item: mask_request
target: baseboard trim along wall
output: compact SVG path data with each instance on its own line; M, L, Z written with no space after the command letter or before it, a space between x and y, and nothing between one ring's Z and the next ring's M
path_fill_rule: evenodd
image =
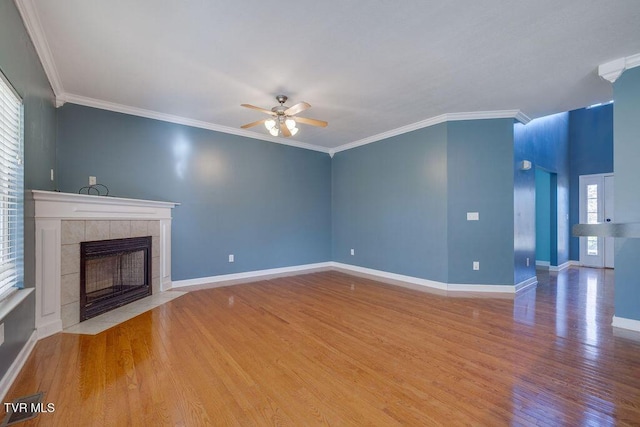
M221 275L190 279L173 281L171 287L173 289L191 286L197 286L211 284L218 284L218 286L227 286L232 284L245 282L249 279L266 279L294 273L317 270L325 270L331 268L331 262L324 262L322 263L308 264L302 265L279 268L261 270Z
M573 264L572 261L568 261L558 266L556 266L550 265L549 268L550 271L560 271L565 269L569 267Z
M243 283L253 280L274 278L280 276L331 269L360 274L375 278L382 279L388 283L401 285L405 284L416 285L447 293L457 293L461 292L474 293L515 294L536 285L537 281L535 276L530 278L515 285L462 284L452 284L393 273L347 264L335 262L324 262L311 264L230 274L182 280L172 281L172 289L188 287L204 287L208 288L226 286Z
M612 322L612 326L618 328L639 332L640 332L640 320L631 319L614 316Z
M357 266L342 263L332 262L332 267L336 269L350 271L393 281L398 281L430 288L453 293L461 292L472 293L481 293L514 294L537 284L537 280L534 276L516 285L500 285L478 284L457 284L447 283L403 275Z
M34 348L37 341L37 332L34 330L16 358L0 381L0 401L3 401L7 393L23 367Z

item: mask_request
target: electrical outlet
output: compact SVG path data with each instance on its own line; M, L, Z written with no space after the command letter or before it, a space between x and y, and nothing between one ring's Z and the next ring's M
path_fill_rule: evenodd
M50 180L53 181L54 181L54 169L51 169L50 172Z
M96 182L96 177L94 176L89 176L89 183L90 187L92 185L96 185L97 181Z
M350 255L354 256L355 254L355 250L353 249L350 250Z
M1 346L4 342L4 323L0 324L0 344Z
M228 258L228 262L231 263L235 262L234 261L234 256L233 254L229 254Z
M474 261L473 264L473 270L479 270L480 268L480 266L479 261Z

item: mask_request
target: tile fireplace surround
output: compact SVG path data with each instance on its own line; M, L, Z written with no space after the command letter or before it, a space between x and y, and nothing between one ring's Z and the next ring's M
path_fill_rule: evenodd
M144 236L152 236L152 288L154 295L171 287L171 213L176 203L33 190L28 193L25 206L27 222L35 225L35 279L36 309L35 320L38 338L42 338L58 332L79 322L80 254L80 242Z

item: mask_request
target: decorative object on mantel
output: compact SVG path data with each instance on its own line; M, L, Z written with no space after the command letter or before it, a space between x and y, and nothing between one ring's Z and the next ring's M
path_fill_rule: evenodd
M95 195L102 196L109 196L109 188L102 184L94 184L92 185L86 186L79 189L78 194L83 194L92 195L92 191L95 191ZM104 194L96 187L102 187L105 189L106 193ZM84 189L85 190L87 191L83 193Z

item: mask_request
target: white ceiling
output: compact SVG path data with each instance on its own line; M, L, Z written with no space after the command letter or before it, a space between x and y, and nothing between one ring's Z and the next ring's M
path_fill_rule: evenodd
M299 134L285 142L325 150L373 139L379 134L446 114L466 112L491 112L503 116L519 110L531 119L612 99L612 85L598 76L598 65L640 52L640 0L540 0L370 1L246 0L230 2L207 0L16 0L59 100L155 117L274 141L262 125L243 132L239 126L265 117L259 112L240 107L241 102L269 108L277 104L274 97L281 93L289 96L288 106L304 100L313 107L299 115L329 121L327 129L301 125Z

